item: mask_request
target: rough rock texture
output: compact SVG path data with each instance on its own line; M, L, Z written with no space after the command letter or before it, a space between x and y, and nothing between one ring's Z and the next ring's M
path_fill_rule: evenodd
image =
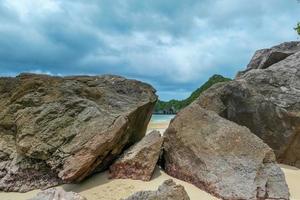
M105 75L101 76L53 77L44 75L22 74L15 78L0 78L0 190L11 191L27 191L32 189L52 186L64 182L73 182L80 181L95 171L100 171L107 168L110 163L126 148L143 138L156 100L155 90L150 85L116 76Z
M177 184L171 179L164 181L164 183L160 186L159 187L157 191L142 191L138 192L127 198L124 200L190 200L190 199L183 186L179 185L175 185Z
M300 42L296 41L291 41L293 42L286 42L276 46L267 49L263 49L256 51L249 64L248 65L246 70L238 73L238 77L250 70L255 69L263 69L267 68L272 65L283 60L289 56L295 54L295 53L300 51Z
M125 151L121 157L115 161L113 165L111 165L109 169L110 173L110 178L119 178L140 180L149 181L153 173L159 157L163 141L163 139L158 131L153 131L148 134L140 141Z
M72 192L67 192L65 191L61 188L51 188L46 190L45 190L38 193L36 197L29 199L30 200L87 200L87 199L76 193Z
M171 122L170 125L164 134L165 138L164 143L164 154L163 152L164 167L167 173L172 176L191 183L204 190L224 200L236 200L243 199L252 200L275 199L289 199L289 194L284 175L280 168L276 163L273 151L247 128L236 124L221 117L214 112L201 108L198 104L194 103L181 111Z
M241 125L247 126L250 130L258 136L274 150L278 161L292 166L300 167L300 52L298 52L275 64L265 69L254 69L249 71L234 81L215 85L203 93L196 102L204 108L215 111L224 117Z

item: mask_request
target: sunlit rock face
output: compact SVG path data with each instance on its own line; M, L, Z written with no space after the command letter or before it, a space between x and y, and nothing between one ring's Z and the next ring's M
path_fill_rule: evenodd
M145 135L147 125L150 119L153 108L157 98L154 90L150 85L134 80L128 80L122 77L109 75L99 76L83 76L55 77L43 75L27 74L22 74L14 78L0 78L0 189L7 191L26 191L37 188L43 188L66 182L78 182L94 172L106 169L111 163L124 149L138 141Z

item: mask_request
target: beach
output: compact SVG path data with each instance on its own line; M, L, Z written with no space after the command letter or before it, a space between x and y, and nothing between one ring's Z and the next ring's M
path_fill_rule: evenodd
M137 180L121 179L108 179L108 173L106 172L96 174L79 184L68 184L58 187L63 187L67 191L71 191L78 192L89 200L118 200L122 198L125 198L138 191L145 190L156 190L163 181L172 178L175 182L184 186L191 200L213 200L218 199L189 183L171 177L157 167L151 180L152 181L146 182ZM281 164L280 166L285 174L290 191L291 196L291 200L300 200L300 169ZM149 124L147 132L148 133L153 130L158 130L162 133L168 126L170 120L173 116L154 116ZM0 192L0 200L25 200L34 196L40 190L36 190L26 193L16 193L14 192L8 193Z
M201 190L191 184L176 179L169 176L158 168L156 168L152 179L148 182L141 181L137 180L121 179L108 179L108 173L106 172L101 173L94 175L86 180L79 184L69 184L61 186L67 191L73 191L79 193L83 196L90 200L120 200L121 198L125 198L138 191L145 190L157 190L158 186L162 184L163 181L172 178L175 182L184 186L191 199L192 200L200 199L207 200L213 200L218 199ZM40 190L35 190L30 192L24 193L0 193L0 200L26 200L34 196Z
M170 122L170 120L176 115L152 115L152 117L149 124L147 129L147 133L148 133L154 130L158 130L162 134L168 126Z

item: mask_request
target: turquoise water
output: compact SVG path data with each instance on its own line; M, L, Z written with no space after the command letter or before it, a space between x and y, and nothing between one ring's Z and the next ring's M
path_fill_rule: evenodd
M151 122L169 122L173 117L174 119L175 115L161 115L153 114L151 120Z

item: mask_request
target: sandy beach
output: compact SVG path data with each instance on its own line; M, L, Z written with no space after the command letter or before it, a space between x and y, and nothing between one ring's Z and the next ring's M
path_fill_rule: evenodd
M155 123L150 123L148 127L147 132L148 133L154 130L157 130L161 132L162 133L164 132L169 123L165 122L166 123L162 122L153 122Z
M147 133L152 132L150 131L157 130L161 132L159 133L163 133L169 125L170 121L174 116L175 115L166 115L166 117L163 116L165 115L153 115L153 116L149 124L148 123Z
M165 180L172 178L176 182L184 186L186 190L189 195L191 200L213 200L218 199L203 191L199 189L193 185L177 179L171 177L165 173L157 167L151 181L147 182L140 181L136 180L120 179L113 179L115 180L108 179L108 173L106 172L101 173L94 175L86 180L79 184L69 184L61 186L67 191L71 191L78 192L89 200L118 200L122 198L125 198L134 193L138 191L145 190L156 190L161 183ZM285 174L288 185L290 189L291 196L291 200L300 200L300 169L284 165L280 165ZM25 200L30 198L34 196L39 190L35 190L30 192L24 193L0 193L0 200ZM165 130L169 123L170 122L150 122L147 132L156 129L162 132Z
M67 191L72 191L77 192L84 196L89 200L120 200L121 198L125 198L138 191L145 190L156 190L161 183L165 180L171 178L180 184L184 186L189 195L192 200L200 199L207 200L213 200L218 199L201 190L191 184L179 180L171 177L162 171L158 168L156 168L154 175L151 181L145 182L137 180L117 179L108 179L108 173L106 172L97 174L81 183L82 184L70 184L61 186ZM25 193L0 193L0 200L25 200L34 196L39 190L29 192Z

